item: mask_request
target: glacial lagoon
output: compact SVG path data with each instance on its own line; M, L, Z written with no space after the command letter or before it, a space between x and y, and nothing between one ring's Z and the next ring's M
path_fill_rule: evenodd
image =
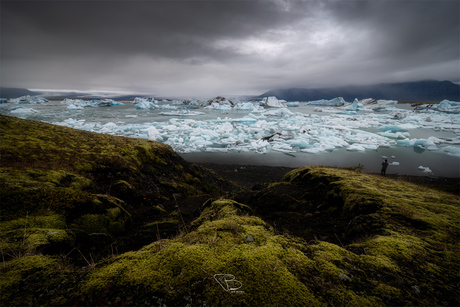
M301 102L278 108L263 106L256 102L240 104L241 108L225 106L204 106L200 103L192 104L181 101L165 101L155 102L148 107L139 107L129 99L107 107L73 105L59 101L23 104L13 103L0 104L0 114L41 121L84 130L136 138L150 139L168 144L186 160L193 162L222 163L240 165L260 165L298 167L306 165L321 165L345 167L362 167L364 172L379 173L381 161L386 158L390 164L387 173L392 174L421 175L448 177L460 177L460 114L453 112L444 112L429 108L417 110L409 104L397 104L378 110L350 108L351 103L344 106L312 105Z

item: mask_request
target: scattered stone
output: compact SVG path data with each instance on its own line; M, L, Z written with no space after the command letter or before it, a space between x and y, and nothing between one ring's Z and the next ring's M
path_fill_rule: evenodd
M340 273L338 277L339 277L340 280L348 282L351 282L351 280L346 274L342 273Z
M254 239L252 235L250 234L248 234L245 240L247 242L254 242Z

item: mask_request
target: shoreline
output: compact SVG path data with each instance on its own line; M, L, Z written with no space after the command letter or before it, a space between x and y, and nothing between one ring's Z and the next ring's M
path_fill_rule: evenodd
M211 170L224 179L231 181L247 189L254 190L258 190L272 183L282 181L285 174L297 168L281 166L247 165L208 163L201 163L195 162L194 164ZM392 174L388 174L384 177L394 180L399 180L439 190L460 196L460 178L416 175ZM380 176L380 174L374 173L369 174Z

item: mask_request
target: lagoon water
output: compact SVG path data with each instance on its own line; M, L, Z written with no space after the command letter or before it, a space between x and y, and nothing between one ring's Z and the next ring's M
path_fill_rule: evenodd
M170 102L159 102L156 109L137 109L132 101L122 101L123 105L113 105L109 107L88 107L75 111L59 101L21 105L10 103L0 104L0 114L41 121L96 132L157 140L170 145L186 160L195 162L298 167L306 165L323 165L345 167L363 166L365 172L379 173L382 160L386 157L390 163L387 173L392 174L423 175L446 177L460 177L460 115L433 111L417 113L409 104L397 104L395 109L381 112L348 112L334 108L320 108L300 103L298 107L280 108L267 108L260 110L220 110L202 107L189 111L201 113L186 113L181 107ZM273 135L269 142L260 139ZM168 115L164 112L173 112Z

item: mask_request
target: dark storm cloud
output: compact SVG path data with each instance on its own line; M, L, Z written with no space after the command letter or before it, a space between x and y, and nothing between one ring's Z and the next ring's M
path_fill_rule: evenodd
M369 28L374 32L373 40L381 49L380 53L388 57L397 57L409 55L423 51L427 48L436 48L441 54L433 54L434 58L447 56L453 59L459 57L459 35L460 1L428 1L420 0L418 1L347 1L335 2L335 5L330 7L331 16L340 24L351 25L357 28Z
M71 54L106 52L110 54L137 53L157 55L174 58L201 55L216 56L203 43L222 37L240 38L249 35L256 35L270 27L292 22L301 17L297 14L282 14L272 2L244 1L116 1L77 1L42 1L30 2L21 1L2 4L6 26L14 24L8 27L2 40L12 48L5 48L9 55L31 52L24 50L30 40L36 41L38 36L43 40L34 46L38 52L53 51L48 49L55 48L60 52Z
M281 0L265 1L172 1L1 1L1 85L35 88L101 89L151 91L165 95L199 95L259 93L269 89L290 86L326 86L428 79L448 79L460 82L460 54L459 1L385 1L381 0L371 1L287 1Z

